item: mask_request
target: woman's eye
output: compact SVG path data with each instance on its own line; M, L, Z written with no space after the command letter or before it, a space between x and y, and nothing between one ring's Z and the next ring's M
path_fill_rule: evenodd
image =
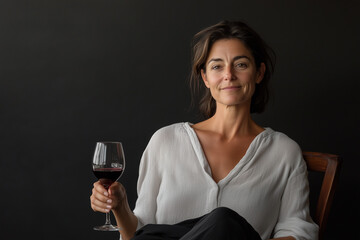
M237 68L241 69L245 69L247 66L247 64L243 63L238 63L234 66Z
M220 65L215 65L210 68L213 70L215 70L220 69Z

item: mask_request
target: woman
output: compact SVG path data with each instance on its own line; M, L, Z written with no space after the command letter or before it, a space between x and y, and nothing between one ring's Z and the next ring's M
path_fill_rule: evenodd
M299 146L284 134L260 126L252 120L251 113L259 113L263 111L268 98L267 86L272 72L271 50L255 32L244 23L223 21L200 32L195 37L191 82L193 91L204 90L199 107L208 119L196 124L180 123L162 128L153 135L142 157L138 182L138 198L134 212L130 210L127 200L125 190L120 183L113 183L108 192L96 181L90 203L94 211L107 212L112 210L119 226L123 229L120 232L123 239L132 239L136 230L147 224L163 224L159 234L173 234L170 226L191 226L177 237L191 234L196 235L199 227L203 233L211 230L212 239L222 239L213 236L219 231L223 234L244 227L246 233L256 237L247 239L317 239L318 228L309 215L307 171ZM225 219L235 219L236 225L226 224L224 233L224 226L207 228L208 223L201 225L205 218L211 218L215 225ZM221 207L231 208L229 215L213 216L213 210ZM139 230L136 235L153 230L158 225L146 225L152 227ZM171 239L164 235L160 239ZM183 239L202 239L192 237Z

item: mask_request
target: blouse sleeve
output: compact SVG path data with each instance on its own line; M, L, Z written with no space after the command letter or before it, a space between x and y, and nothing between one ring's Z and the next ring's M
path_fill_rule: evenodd
M142 156L139 168L139 176L137 184L137 192L138 196L135 207L134 212L135 215L138 219L138 224L137 229L138 229L147 224L152 223L156 223L156 219L157 203L156 201L159 190L161 180L159 176L158 168L156 162L159 156L155 156L158 151L155 150L158 146L155 133L145 150Z
M306 164L302 157L300 149L295 156L297 161L297 166L294 168L289 177L282 196L278 222L277 223L274 230L274 238L281 237L292 236L298 240L318 240L318 227L311 218L309 211L309 189Z

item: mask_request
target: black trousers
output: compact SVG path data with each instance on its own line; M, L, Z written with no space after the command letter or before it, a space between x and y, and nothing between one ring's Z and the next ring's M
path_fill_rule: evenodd
M160 224L148 224L138 230L135 234L132 240L187 240L261 240L260 236L246 220L234 211L228 208L220 207L201 217L184 221L174 225Z

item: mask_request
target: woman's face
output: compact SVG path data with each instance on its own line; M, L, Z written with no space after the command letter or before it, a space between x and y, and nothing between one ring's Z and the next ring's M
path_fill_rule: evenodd
M222 39L215 42L211 48L205 66L206 71L202 70L201 74L206 87L210 89L211 94L217 103L228 106L243 105L250 108L251 98L255 90L255 84L261 82L265 71L265 65L263 62L259 68L260 69L256 69L255 61L249 49L238 39Z

